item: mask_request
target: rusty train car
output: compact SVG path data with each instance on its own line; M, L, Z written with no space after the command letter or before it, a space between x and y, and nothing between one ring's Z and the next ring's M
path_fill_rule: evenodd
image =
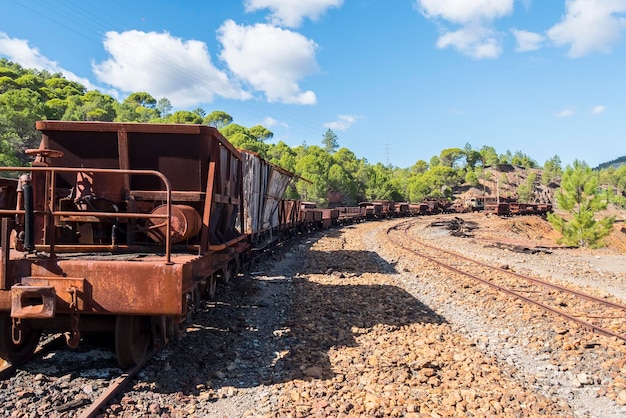
M0 168L6 172L21 172L20 180L12 188L4 184L1 214L0 321L0 356L15 364L26 361L34 350L43 330L65 332L68 346L76 347L84 333L113 333L118 361L123 368L140 363L150 346L168 340L176 330L180 321L193 313L202 297L214 295L217 279L228 280L245 260L251 248L250 236L244 233L243 157L216 129L207 126L88 122L40 121L36 125L42 136L40 148L26 151L35 158L31 168Z
M548 203L531 203L509 202L499 202L495 203L490 203L485 205L484 209L484 213L501 216L519 216L530 215L545 216L553 211L552 205Z

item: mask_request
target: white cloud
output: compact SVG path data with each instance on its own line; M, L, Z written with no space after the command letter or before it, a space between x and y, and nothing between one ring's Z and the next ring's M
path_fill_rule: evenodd
M575 113L574 112L573 110L568 108L560 111L554 114L554 117L559 118L566 118L571 116Z
M300 26L304 18L308 18L314 21L318 19L328 8L334 7L339 8L342 4L344 0L246 0L244 3L246 12L252 12L266 8L271 10L270 22L277 25L292 27L296 27Z
M117 92L112 91L95 86L87 79L78 76L72 72L61 67L54 61L50 60L46 57L36 48L30 47L27 40L12 38L0 31L0 55L6 56L9 60L20 64L22 67L40 70L46 70L51 73L60 73L69 80L80 83L90 90L98 89L102 92L113 96L117 96Z
M449 23L461 26L459 30L451 30L442 25L442 33L436 45L440 48L452 47L464 54L477 59L490 58L495 58L501 54L502 50L500 35L493 29L493 21L513 13L514 0L416 0L415 6L426 18L431 19L443 24Z
M459 30L443 34L437 41L437 47L442 48L453 47L462 53L476 59L495 58L501 54L502 50L500 42L495 33L486 27L478 26L467 26Z
M609 52L612 46L620 39L622 31L626 30L626 19L624 15L626 11L626 0L566 0L566 13L561 21L548 30L547 35L553 43L559 46L565 46L569 48L569 56L574 57L581 57L596 51Z
M521 52L525 52L537 50L541 47L542 43L545 41L545 37L537 33L523 30L512 29L511 31L516 39L518 45L515 51Z
M174 107L186 107L213 101L214 96L236 99L246 99L252 97L231 81L225 72L219 70L213 65L205 43L194 40L185 41L168 33L144 32L133 30L121 33L107 31L104 41L104 47L112 57L102 62L93 64L93 70L99 80L126 92L146 91L156 98L167 97Z
M596 115L604 113L605 109L606 109L604 105L598 105L594 107L593 107L591 111L592 114Z
M441 18L453 22L461 24L483 21L492 21L498 18L509 15L513 10L513 0L474 0L470 1L466 0L417 0L416 4L419 10L428 18Z
M325 123L324 122L323 127L333 130L341 131L345 131L349 129L356 121L363 118L361 116L347 115L339 115L336 121Z
M315 104L317 95L312 91L300 91L299 81L306 76L319 71L315 56L318 46L311 40L297 33L265 24L257 24L253 26L238 25L231 20L227 20L218 31L218 38L223 46L219 57L227 63L230 70L239 78L249 84L255 89L263 92L269 102L279 102L293 104Z
M274 126L279 126L284 128L288 128L288 124L279 121L271 117L265 117L262 122L261 124L266 127L270 128Z

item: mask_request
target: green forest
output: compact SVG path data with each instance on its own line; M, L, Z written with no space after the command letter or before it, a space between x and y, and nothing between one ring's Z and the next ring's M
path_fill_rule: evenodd
M361 201L373 200L420 201L427 197L454 198L455 193L475 187L486 191L485 184L495 184L493 167L508 165L529 169L529 175L515 187L514 197L521 201L531 202L536 199L536 189L542 185L559 185L564 171L558 154L541 164L519 150L500 153L491 146L474 146L466 143L462 148L447 148L427 160L418 160L410 167L402 168L380 163L372 164L340 145L340 139L332 130L320 131L319 144L307 144L291 147L281 141L272 143L273 133L261 125L247 127L236 124L232 116L220 110L174 110L167 98L155 98L146 92L134 92L121 101L95 90L88 90L81 84L68 80L60 74L24 68L6 59L0 59L0 164L4 166L25 166L31 161L24 151L39 146L39 137L34 125L37 120L57 120L203 124L215 127L236 147L255 151L267 160L306 179L295 182L288 191L288 197L316 202L321 207L332 205L354 205ZM606 191L606 201L625 208L626 202L622 192L626 189L626 165L611 164L593 172L599 183Z

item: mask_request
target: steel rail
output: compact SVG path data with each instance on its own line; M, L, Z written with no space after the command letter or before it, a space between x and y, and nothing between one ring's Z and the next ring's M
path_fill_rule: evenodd
M603 327L598 326L584 320L580 319L565 312L547 305L487 280L440 261L433 257L424 254L403 245L396 240L392 239L390 234L391 230L398 230L400 225L408 225L404 230L405 234L415 221L405 221L387 229L387 235L389 240L396 245L419 256L427 259L447 269L476 280L500 291L540 307L550 312L554 313L570 320L592 331L605 336L617 338L626 342L626 335L617 333ZM559 289L593 302L598 302L610 307L621 309L626 309L624 305L617 303L607 303L605 300L570 289L565 288L537 279L532 278L481 262L441 248L420 241L421 245L477 264L486 267L519 277L530 281L536 284Z
M59 334L48 341L38 346L32 355L29 359L30 360L36 357L41 356L49 352L60 345L66 341L64 334ZM6 379L11 376L16 371L16 366L7 361L5 365L0 368L0 381Z
M436 250L474 263L488 268L497 270L510 275L523 279L532 283L539 284L551 288L575 295L583 299L626 311L626 304L611 301L593 296L553 283L521 274L513 271L508 270L479 261L448 250L430 245L422 241L422 245ZM411 223L416 221L405 221L395 226L403 224L409 224L406 230L412 226Z
M109 401L117 394L141 371L142 371L147 362L153 358L155 354L159 352L164 347L160 344L148 353L141 362L122 374L114 380L111 383L107 389L87 408L80 413L79 418L93 418L100 414L101 409L105 408Z

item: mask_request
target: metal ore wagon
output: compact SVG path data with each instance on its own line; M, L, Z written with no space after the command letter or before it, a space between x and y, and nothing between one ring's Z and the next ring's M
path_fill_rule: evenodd
M83 333L114 333L116 354L121 367L128 367L141 362L150 345L167 340L185 317L193 313L201 297L214 295L217 278L228 280L249 252L250 244L243 223L243 165L241 154L215 128L199 125L42 121L35 125L42 135L40 148L26 151L35 158L32 167L2 167L4 177L11 172L21 174L19 181L3 181L0 185L1 247L0 288L0 356L13 363L25 362L36 347L42 331L65 332L69 347L76 347Z

